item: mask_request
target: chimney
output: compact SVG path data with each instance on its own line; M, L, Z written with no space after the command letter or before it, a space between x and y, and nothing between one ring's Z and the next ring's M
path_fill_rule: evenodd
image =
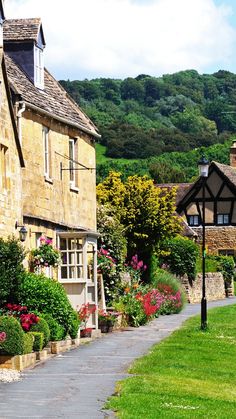
M234 140L232 145L230 149L230 166L236 168L236 140Z

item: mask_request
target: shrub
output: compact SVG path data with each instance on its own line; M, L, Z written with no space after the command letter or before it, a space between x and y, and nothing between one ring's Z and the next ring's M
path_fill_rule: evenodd
M31 335L33 338L33 350L38 352L42 350L43 348L44 338L44 334L40 332L30 332L26 334L29 335Z
M153 273L152 278L152 287L161 290L161 289L165 290L164 286L170 287L171 289L171 295L176 295L180 291L180 295L181 305L178 310L173 312L177 312L182 309L186 302L186 295L184 289L183 289L181 284L177 278L176 278L170 273L166 271L161 269L157 269L155 273ZM164 310L162 310L160 314L164 314Z
M10 316L4 316L0 317L0 331L6 333L6 338L4 341L0 342L0 353L3 354L15 355L19 355L24 353L24 333L19 321L15 318Z
M232 256L218 256L217 261L218 259L218 271L222 272L225 282L231 282L234 276L234 272L235 266L234 260Z
M50 331L50 340L53 341L58 341L62 340L66 337L66 333L64 328L49 314L42 313L40 316L42 318L46 320L48 324Z
M182 237L178 236L174 238L169 240L165 244L165 250L169 253L163 258L163 262L167 265L169 270L174 274L178 276L183 276L186 274L190 280L195 279L196 273L196 262L199 251L198 246L194 242L189 239Z
M48 324L46 320L40 317L38 323L31 326L31 332L39 332L43 334L44 338L43 343L43 347L45 347L49 341L50 337L50 330Z
M71 316L70 326L68 331L70 336L72 339L76 339L78 335L78 331L80 323L80 321L76 312L73 319L73 316Z
M33 335L28 333L24 333L24 337L23 342L24 340L23 349L23 354L27 354L32 352L33 351L34 337Z
M20 283L21 275L24 270L22 263L24 259L24 252L23 248L19 242L13 238L9 238L9 239L5 241L0 237L0 306L4 305L5 303L10 301L14 301L15 295L17 290Z
M61 284L48 278L43 275L36 275L36 274L27 272L22 275L22 279L18 291L18 301L28 307L28 310L49 314L65 329L65 335L68 334L75 317L75 313L69 301L65 290Z

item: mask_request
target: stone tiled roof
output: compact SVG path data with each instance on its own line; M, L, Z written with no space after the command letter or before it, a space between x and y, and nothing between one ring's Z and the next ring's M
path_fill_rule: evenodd
M8 19L4 21L3 30L4 41L18 41L33 40L37 41L40 28L41 24L41 19L39 18L32 18L28 19Z
M167 183L165 184L157 184L154 186L160 187L160 188L169 190L175 187L176 189L176 204L178 204L185 195L192 185L191 183Z
M51 117L60 120L73 126L76 126L84 131L89 133L97 137L99 137L95 126L86 115L82 112L78 106L62 87L45 68L44 81L45 86L44 90L37 89L27 76L7 54L5 54L7 72L11 87L13 88L14 92L21 95L21 99L26 102L27 106L37 107L39 109L44 113L50 114Z
M219 163L214 161L214 162L211 163L213 167L214 165L221 171L219 172L223 173L225 177L226 176L231 183L232 185L236 187L236 168L235 168L231 166Z

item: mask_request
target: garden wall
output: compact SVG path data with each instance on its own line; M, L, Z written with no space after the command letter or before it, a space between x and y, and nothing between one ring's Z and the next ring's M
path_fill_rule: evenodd
M222 274L219 272L212 273L206 273L206 297L208 301L217 300L226 298L226 294L224 280ZM186 291L188 303L197 303L201 301L202 295L202 274L197 274L196 279L190 283L187 277L182 277L181 281ZM227 296L233 296L233 283L232 286L228 288Z

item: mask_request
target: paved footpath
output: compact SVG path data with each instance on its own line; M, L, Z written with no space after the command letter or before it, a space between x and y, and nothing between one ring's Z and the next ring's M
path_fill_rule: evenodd
M32 369L25 372L22 381L7 384L0 382L0 418L64 418L95 419L113 417L112 412L107 412L102 410L105 401L115 391L115 383L128 375L127 369L134 359L146 353L151 346L165 338L178 328L187 318L200 312L200 304L188 305L179 315L162 316L146 325L138 328L130 328L124 331L113 332L97 340L61 355L56 356ZM236 297L220 301L208 303L208 308L232 304L236 304Z

